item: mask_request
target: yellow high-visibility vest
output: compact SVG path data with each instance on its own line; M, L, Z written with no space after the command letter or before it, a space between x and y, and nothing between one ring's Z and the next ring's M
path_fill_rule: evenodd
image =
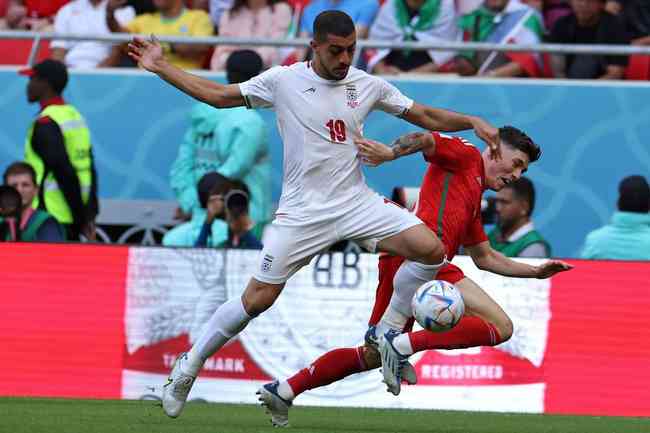
M41 112L39 117L49 117L58 125L62 132L64 140L66 152L79 180L83 203L87 203L89 199L92 181L92 166L90 132L81 114L72 105L50 105ZM63 224L69 224L73 222L73 216L62 192L52 172L47 170L40 156L33 150L31 141L35 122L29 129L25 146L25 161L34 168L37 178L37 183L42 190L40 194L44 200L44 208L58 221ZM39 196L34 199L33 207L39 208Z

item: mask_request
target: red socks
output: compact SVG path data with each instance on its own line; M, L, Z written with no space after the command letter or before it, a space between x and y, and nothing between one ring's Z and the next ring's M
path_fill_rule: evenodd
M307 368L303 369L287 380L291 388L296 396L307 390L327 385L337 381L352 374L361 372L367 370L363 358L363 350L360 346L359 348L350 348L338 349L328 352L316 360Z
M416 352L432 349L450 349L480 346L493 346L501 342L501 338L496 328L491 324L478 317L465 315L455 327L448 331L439 333L435 333L425 330L408 333L412 349ZM287 380L288 383L296 396L308 390L330 384L352 374L367 370L363 357L363 347L338 349L328 352L316 360L307 368L303 369Z
M431 349L454 349L481 346L493 346L501 343L501 337L495 327L491 324L476 316L465 316L461 320L455 327L448 331L437 333L425 330L409 333L410 342L414 352L418 352Z

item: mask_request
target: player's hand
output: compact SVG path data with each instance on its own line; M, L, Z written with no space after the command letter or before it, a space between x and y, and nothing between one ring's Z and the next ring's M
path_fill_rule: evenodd
M394 155L393 150L388 146L382 143L372 140L364 138L356 139L354 141L358 148L358 156L361 160L363 164L370 166L377 166L387 161L394 160Z
M139 66L151 72L156 73L160 70L165 61L162 45L153 34L150 39L146 39L136 36L128 45L128 55L137 62Z
M225 207L223 195L219 194L214 194L209 197L206 205L207 215L207 219L209 223L213 223L214 219L224 214Z
M535 277L539 279L545 279L550 277L560 272L567 271L573 269L573 266L565 262L558 260L550 260L537 267L537 273Z
M490 158L494 160L501 160L501 154L500 141L498 129L494 127L482 119L477 117L473 119L472 124L475 132L478 137L486 143L490 151Z

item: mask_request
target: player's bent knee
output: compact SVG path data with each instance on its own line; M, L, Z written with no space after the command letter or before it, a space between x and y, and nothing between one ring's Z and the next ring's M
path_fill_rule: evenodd
M512 337L514 328L513 322L510 318L506 316L504 320L500 320L498 324L495 325L499 333L500 339L500 343L506 342Z
M441 263L445 257L445 248L443 243L435 235L431 239L419 254L418 253L419 258L419 262L429 265L433 265Z

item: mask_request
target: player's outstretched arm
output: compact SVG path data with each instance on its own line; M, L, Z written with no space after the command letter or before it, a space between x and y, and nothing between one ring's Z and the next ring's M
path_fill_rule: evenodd
M389 146L376 141L365 138L354 140L359 150L359 156L364 164L372 166L377 166L387 161L391 161L400 157L421 151L426 151L432 153L435 148L435 141L433 137L430 133L418 132L414 132L403 135L398 138Z
M534 266L516 261L505 256L491 247L488 240L474 246L468 247L466 249L474 262L479 269L489 271L501 275L510 277L533 278L548 278L560 272L567 271L573 268L573 266L560 260L549 260L538 266Z
M462 114L447 110L435 108L414 102L412 106L402 117L411 123L431 131L454 132L469 129L474 129L476 135L488 145L491 157L495 159L499 159L501 155L500 150L500 143L498 129L494 127L480 117Z
M245 103L238 85L223 85L187 72L169 63L166 59L159 41L153 36L149 39L136 37L128 44L128 53L141 67L156 74L169 83L182 91L198 100L218 108L241 106Z

